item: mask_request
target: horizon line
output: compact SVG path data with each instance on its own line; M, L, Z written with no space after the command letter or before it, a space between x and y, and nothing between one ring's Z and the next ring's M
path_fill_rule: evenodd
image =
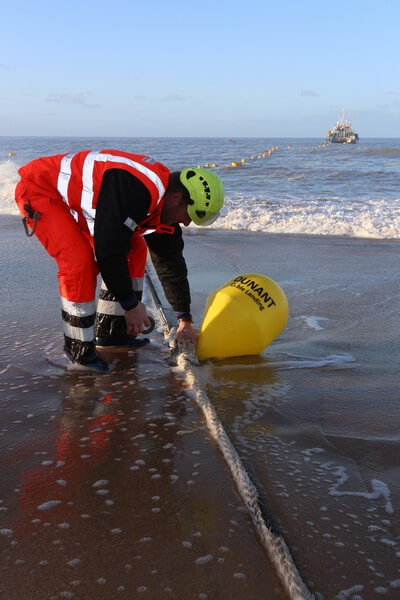
M3 138L67 138L65 139L94 138L98 139L105 138L132 139L224 139L228 140L245 139L272 139L276 138L283 139L326 139L326 137L314 136L281 136L277 135L273 136L195 136L157 136L153 135L145 136L130 136L108 135L58 135L54 134L52 135L0 135L0 139ZM359 139L400 139L400 135L398 136L386 136L382 137L376 136L365 136Z

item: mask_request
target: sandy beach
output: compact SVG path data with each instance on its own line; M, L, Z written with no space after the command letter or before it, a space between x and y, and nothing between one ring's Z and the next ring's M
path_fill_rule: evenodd
M0 370L1 374L1 491L0 495L1 597L14 599L148 597L153 598L271 598L279 600L287 597L260 544L220 454L211 442L196 406L186 394L183 381L171 372L168 361L169 353L161 344L161 334L156 335L151 345L139 351L102 353L113 366L112 372L101 377L77 370L65 372L47 361L60 355L59 303L54 266L36 240L26 240L15 217L3 217L1 224L1 268L9 287L2 286Z
M26 239L17 218L3 216L0 223L2 284L0 337L1 483L1 595L10 599L146 597L282 599L286 595L244 509L229 472L179 374L171 372L160 335L141 351L105 356L113 365L112 373L97 377L80 371L63 371L46 360L60 353L61 329L55 267L36 240ZM195 370L200 383L206 391L259 492L266 513L273 524L283 534L302 577L318 600L399 598L400 574L398 551L400 480L398 465L399 418L398 337L400 244L390 240L193 230L185 236L195 319L199 325L206 295L234 275L260 271L276 280L289 296L290 316L286 331L260 356L209 362Z

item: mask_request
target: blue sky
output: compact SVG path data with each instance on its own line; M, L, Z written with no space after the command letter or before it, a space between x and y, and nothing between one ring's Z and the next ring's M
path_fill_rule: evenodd
M347 108L354 127L362 137L400 137L399 25L400 4L385 0L378 2L353 0L330 2L320 0L244 1L158 2L86 0L64 2L3 0L0 7L2 24L0 40L0 135L147 136L250 136L324 137L343 107Z

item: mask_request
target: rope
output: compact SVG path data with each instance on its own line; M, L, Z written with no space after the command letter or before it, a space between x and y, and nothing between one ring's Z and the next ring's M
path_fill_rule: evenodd
M291 600L310 600L314 598L303 581L292 558L284 538L269 527L262 513L257 490L250 478L236 450L230 440L213 406L204 390L200 387L196 373L196 369L191 362L194 357L189 357L187 352L181 352L177 358L177 364L185 375L186 381L190 387L190 393L203 413L208 430L220 449L230 470L240 495L249 512L259 538L276 570L283 586Z
M206 162L204 165L197 165L197 168L205 168L209 169L214 168L227 168L242 167L246 163L251 160L255 160L269 157L275 152L281 148L279 146L275 146L267 150L254 154L247 158L236 159L227 164L221 165L217 164L217 162L213 161ZM328 147L332 143L328 141L323 142L325 143L318 144L312 147L292 147L291 145L287 145L286 148L288 150L299 151L303 151L307 149L319 149Z

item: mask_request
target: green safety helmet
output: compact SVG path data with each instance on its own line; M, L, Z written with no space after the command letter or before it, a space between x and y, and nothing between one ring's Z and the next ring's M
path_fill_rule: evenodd
M189 194L190 198L187 208L188 215L195 224L200 226L209 225L215 221L218 217L224 201L224 190L223 185L219 177L212 171L205 169L190 167L182 170L180 174L180 181L187 190Z

